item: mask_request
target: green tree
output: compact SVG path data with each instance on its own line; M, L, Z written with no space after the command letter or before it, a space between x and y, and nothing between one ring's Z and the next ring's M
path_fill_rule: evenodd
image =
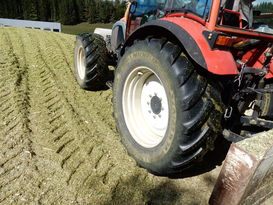
M97 22L106 23L113 22L119 20L124 14L125 9L125 5L124 1L120 0L57 0L0 0L0 17L5 18L12 18L30 20L57 21L58 21L64 24L74 24L87 21L91 23L99 23Z
M89 23L96 23L97 21L98 12L97 10L96 1L94 0L89 0L88 3L88 19Z
M38 0L38 6L39 20L48 21L50 18L50 4L49 0Z
M22 0L23 17L24 19L31 20L39 20L38 7L38 1L36 0Z
M77 6L75 2L75 0L60 0L59 6L60 16L60 22L64 24L74 24L79 23L79 15Z
M262 12L263 13L273 13L273 3L269 2L263 2L259 4L254 7L254 10L257 10ZM267 24L271 26L272 28L273 26L273 18L268 18L270 19L256 19L255 22L262 22Z
M50 15L50 16L48 20L51 21L59 21L60 17L59 6L59 1L57 0L49 0L50 12L49 11Z

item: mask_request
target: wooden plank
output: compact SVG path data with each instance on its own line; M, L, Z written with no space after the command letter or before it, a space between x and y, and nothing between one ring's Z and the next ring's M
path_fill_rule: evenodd
M226 158L221 171L219 175L215 186L209 202L212 205L227 205L231 204L236 205L246 204L253 205L262 203L273 195L273 131L270 131L257 134L251 138L235 144L232 144Z

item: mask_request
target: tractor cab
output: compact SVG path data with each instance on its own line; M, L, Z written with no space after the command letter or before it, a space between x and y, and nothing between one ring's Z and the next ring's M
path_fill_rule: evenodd
M126 35L127 37L140 26L150 21L169 16L179 16L188 17L201 23L205 23L212 31L216 26L225 27L229 27L242 29L273 34L273 28L263 23L261 20L273 17L273 13L265 15L258 11L253 11L252 1L247 1L217 0L147 0L137 0L132 2L129 16L127 24L127 30Z
M194 0L139 0L137 1L133 1L130 12L129 20L127 24L127 36L139 27L145 23L149 22L149 21L158 19L171 14L180 13L185 13L195 15L200 19L204 19L208 18L210 11L212 0L202 0L198 1Z
M133 1L130 10L129 19L127 23L127 29L126 34L127 36L139 27L145 23L151 20L154 20L164 15L163 11L165 0L141 0L139 1Z
M258 68L262 67L261 59L263 58L262 54L269 48L268 43L273 41L273 29L268 25L262 22L263 18L272 18L273 13L265 15L253 10L252 1L212 0L137 0L132 3L126 29L125 44L129 45L133 42L135 38L144 38L148 35L157 36L163 35L167 38L177 39L183 46L191 57L201 66L207 69L214 74L229 74L231 75L238 74L238 65L240 72L241 66L236 64L239 62L246 61L249 67ZM213 58L219 58L224 55L226 55L230 64L222 65L220 61ZM200 59L198 52L193 49L200 50L204 58Z

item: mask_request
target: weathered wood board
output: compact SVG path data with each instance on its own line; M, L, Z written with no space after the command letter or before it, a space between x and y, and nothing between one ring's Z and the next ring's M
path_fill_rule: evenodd
M259 133L248 139L232 144L226 158L218 178L209 202L212 205L239 205L243 204L250 205L260 204L273 195L273 131Z

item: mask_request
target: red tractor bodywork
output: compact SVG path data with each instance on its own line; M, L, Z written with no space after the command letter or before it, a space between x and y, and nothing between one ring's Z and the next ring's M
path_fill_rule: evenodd
M211 49L203 34L204 31L209 31L206 26L203 25L198 22L188 18L184 17L185 18L177 17L167 17L163 19L162 19L173 23L178 25L191 35L191 36L196 42L200 49L205 61L206 62L208 71L209 71L215 74L224 75L233 75L238 74L237 67L236 69L236 64L232 55L230 52L225 50ZM223 62L223 59L225 59L225 62Z
M273 43L273 34L259 32L249 29L242 29L242 19L239 12L232 11L224 9L225 12L232 13L238 17L239 25L234 27L232 26L222 25L222 16L220 6L221 0L213 0L210 15L206 20L196 15L185 12L178 12L165 15L165 17L140 25L141 18L137 18L132 20L129 15L127 26L126 36L127 40L126 44L132 43L134 39L140 38L145 35L145 36L154 35L158 33L170 35L179 41L191 58L198 64L212 73L218 75L237 75L242 64L252 68L259 69L263 68L265 59L264 54L269 48L269 43ZM243 53L239 50L234 49L235 46L243 42L247 42L254 39L259 40L255 48ZM267 78L273 78L273 61L270 64L270 70L266 77ZM239 59L241 65L237 63Z

